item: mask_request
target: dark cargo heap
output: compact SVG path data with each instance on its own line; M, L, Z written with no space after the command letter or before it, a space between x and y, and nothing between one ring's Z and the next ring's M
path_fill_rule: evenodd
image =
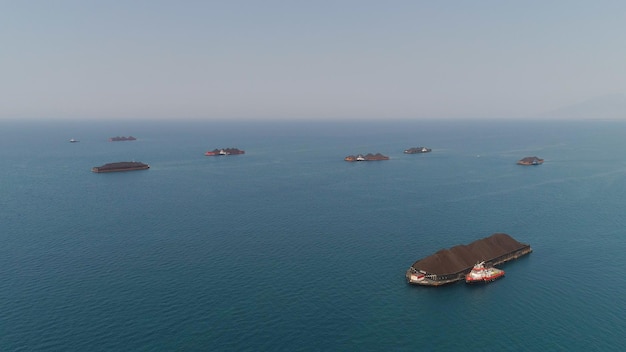
M432 151L432 149L431 148L423 147L414 147L404 150L404 153L407 154L412 154L427 153Z
M115 136L117 137L113 137L109 138L109 141L135 141L136 139L135 137L131 136L125 137L127 136Z
M528 244L520 243L507 234L497 233L487 237L473 242L467 245L458 245L448 249L443 249L432 255L416 261L406 272L407 281L412 284L435 286L455 282L464 278L465 274L471 270L474 264L483 261L491 265L497 265L530 253L532 250Z
M149 165L139 162L116 162L114 163L109 163L102 166L92 168L92 172L98 173L111 172L129 171L138 170L142 170L149 169Z
M521 159L516 163L519 165L539 165L543 163L544 161L544 159L539 158L535 156L531 157L525 157Z
M360 161L372 161L389 160L389 157L384 155L380 153L372 154L373 153L369 153L365 155L360 154L356 155L358 156L350 155L344 158L344 160L349 162Z
M205 152L206 157L207 156L212 156L233 155L238 155L245 154L245 151L237 148L233 148L217 149L218 148L214 149L215 150Z

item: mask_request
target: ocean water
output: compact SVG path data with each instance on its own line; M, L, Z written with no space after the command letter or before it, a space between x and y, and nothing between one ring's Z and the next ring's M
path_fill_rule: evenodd
M165 122L161 121L73 122L0 122L0 351L460 351L621 351L626 343L626 202L626 121L473 121L309 122ZM508 276L487 286L471 287L459 283L437 289L406 285L404 272L414 261L440 250L502 231L533 247L533 254L502 266ZM136 160L152 165L148 171L94 175L90 168L110 162ZM389 155L389 162L344 163L345 155L370 152ZM246 149L246 155L205 158L204 151L222 147ZM517 159L536 155L547 160L539 167L516 166ZM404 148L428 145L433 153L404 156ZM135 142L107 142L108 136L134 135Z

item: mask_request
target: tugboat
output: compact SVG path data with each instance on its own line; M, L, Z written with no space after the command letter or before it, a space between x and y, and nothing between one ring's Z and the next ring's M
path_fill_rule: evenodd
M485 262L481 262L476 264L470 272L465 276L465 280L467 284L481 283L485 283L494 281L504 276L505 272L501 270L494 267L485 268Z

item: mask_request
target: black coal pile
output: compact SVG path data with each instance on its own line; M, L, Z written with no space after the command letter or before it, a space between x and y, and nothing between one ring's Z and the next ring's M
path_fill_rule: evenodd
M507 234L501 233L497 233L487 237L473 242L467 245L458 245L448 249L443 249L432 255L419 260L411 266L417 270L422 270L428 273L440 275L450 274L459 272L471 267L477 263L483 261L487 262L496 258L523 248L527 245L517 241Z

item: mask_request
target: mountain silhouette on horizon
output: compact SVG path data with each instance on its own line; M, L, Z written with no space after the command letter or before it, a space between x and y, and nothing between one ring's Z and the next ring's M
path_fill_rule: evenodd
M619 93L609 94L590 99L577 103L538 114L537 117L554 118L596 119L622 119L626 118L626 94Z

